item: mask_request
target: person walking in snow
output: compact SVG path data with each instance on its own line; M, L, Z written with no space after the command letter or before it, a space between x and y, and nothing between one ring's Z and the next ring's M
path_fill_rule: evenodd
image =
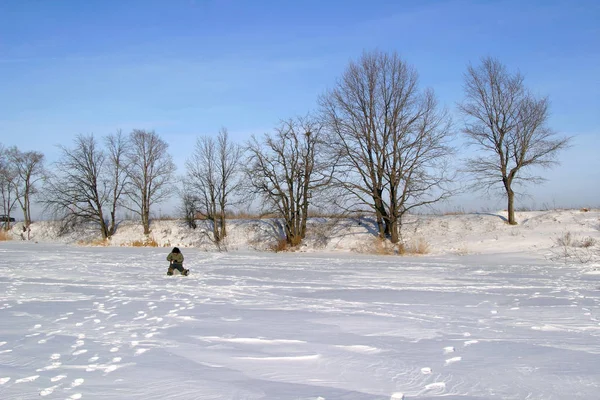
M167 275L172 275L175 268L183 275L187 276L189 272L189 269L184 269L182 264L183 264L184 259L183 255L178 247L174 247L167 257L167 259L170 263Z

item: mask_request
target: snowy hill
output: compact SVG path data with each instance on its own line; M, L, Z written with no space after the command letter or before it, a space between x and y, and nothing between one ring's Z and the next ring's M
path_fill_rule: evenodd
M436 255L451 254L459 255L522 252L527 252L537 255L548 255L566 235L570 236L572 247L577 247L577 241L589 240L590 250L600 244L600 210L554 210L522 212L517 213L518 226L510 226L505 221L505 212L444 215L412 215L406 219L403 229L403 238L409 253ZM375 229L374 220L365 219L349 219L339 220L320 218L314 218L309 221L308 236L297 251L345 251L377 254L394 253L394 249L383 249L374 236ZM177 246L182 247L192 247L207 251L213 251L217 249L204 228L190 229L182 220L160 220L152 222L150 236L146 238L139 222L123 221L108 245L115 246L129 246L151 240L161 247ZM228 237L222 248L231 251L248 250L269 251L275 248L282 235L282 228L270 220L228 220ZM31 240L41 242L55 242L84 245L100 244L99 234L94 226L78 227L73 231L59 236L57 222L37 222L32 225ZM18 224L12 228L12 238L19 240L23 227Z

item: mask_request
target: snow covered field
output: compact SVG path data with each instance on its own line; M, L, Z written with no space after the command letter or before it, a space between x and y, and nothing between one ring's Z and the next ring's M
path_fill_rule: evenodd
M378 256L328 250L299 253L272 253L244 250L220 253L182 247L191 276L165 276L168 248L86 247L54 242L0 241L0 399L307 399L469 399L600 399L600 273L595 265L551 261L547 257L552 241L538 218L535 229L524 224L505 234L482 223L461 235L462 245L439 232L442 222L430 222L439 231L428 236L433 254L419 257ZM598 213L581 213L559 229L598 237ZM457 216L445 221L450 230L463 217ZM497 252L486 240L495 238ZM591 223L583 230L581 217ZM454 251L464 245L468 252Z

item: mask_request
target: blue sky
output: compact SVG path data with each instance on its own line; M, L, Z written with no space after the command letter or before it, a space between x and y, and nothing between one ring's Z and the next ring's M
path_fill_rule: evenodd
M561 155L562 165L543 174L550 180L545 185L529 189L531 206L600 206L600 1L400 1L342 1L142 0L52 0L0 0L0 143L44 152L51 162L57 156L56 144L70 145L76 133L106 135L120 129L127 132L134 128L154 130L168 143L181 173L198 135L216 134L221 127L227 127L234 139L243 142L251 135L270 131L280 119L302 115L315 109L317 97L333 86L351 59L356 59L365 50L396 51L418 70L422 87L432 87L444 105L453 113L462 96L462 77L468 63L477 63L482 56L493 56L526 76L526 85L537 94L550 96L552 107L551 126L561 134L574 136L573 147ZM463 196L456 206L491 208L502 207L504 202Z

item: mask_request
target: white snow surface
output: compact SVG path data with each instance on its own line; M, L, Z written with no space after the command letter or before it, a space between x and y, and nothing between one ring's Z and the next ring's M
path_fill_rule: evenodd
M428 244L429 254L417 256L378 255L369 221L350 220L339 223L314 219L306 243L298 252L265 252L273 239L271 223L258 221L232 222L226 251L217 251L199 234L177 221L159 221L152 226L152 238L164 247L131 247L123 245L144 239L139 226L124 224L108 246L86 246L96 235L88 231L57 237L51 223L34 223L31 241L11 240L0 244L0 399L312 399L403 400L418 399L600 399L600 265L594 256L582 263L572 258L559 258L565 252L555 242L567 233L594 244L585 250L597 255L600 232L600 211L567 210L518 213L518 226L508 226L498 214L413 216L406 226L406 242L421 240ZM168 247L181 247L190 276L166 276Z

